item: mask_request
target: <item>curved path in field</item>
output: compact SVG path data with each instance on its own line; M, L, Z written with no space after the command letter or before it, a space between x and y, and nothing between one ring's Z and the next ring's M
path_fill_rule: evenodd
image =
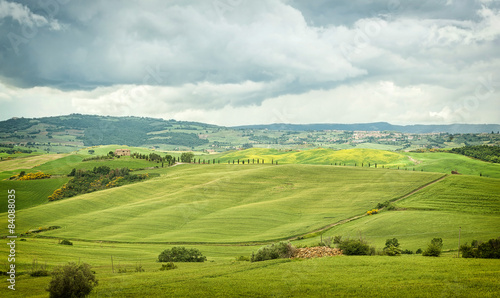
M369 215L365 213L364 214L345 219L340 221L323 227L307 233L302 235L292 237L287 239L288 240L297 240L297 238L316 233L319 233L327 230L333 227L341 225L352 221L363 217ZM395 200L391 201L391 203L394 203L402 200L418 192L423 189L428 187L445 179L445 178L449 176L446 174L441 177L418 188L399 198ZM379 211L383 210L385 208L380 208Z

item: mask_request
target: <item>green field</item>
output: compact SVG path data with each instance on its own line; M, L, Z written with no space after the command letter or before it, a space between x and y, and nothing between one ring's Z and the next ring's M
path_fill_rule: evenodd
M494 179L465 176L448 176L447 178L422 190L411 196L395 204L397 211L385 211L376 215L363 218L332 229L324 233L323 237L339 235L346 237L357 237L361 235L379 248L383 247L386 239L394 237L398 238L404 249L416 250L420 248L425 249L428 241L434 237L439 237L443 239L444 249L457 251L459 231L461 227L461 238L462 244L473 240L497 238L500 224L500 184L498 179Z
M53 193L55 189L59 188L67 182L70 178L64 177L59 178L24 181L0 181L0 189L4 190L8 190L12 189L16 190L17 197L16 204L16 210L18 211L39 205L48 203L47 197ZM0 212L2 213L7 212L7 200L0 200Z
M31 181L0 181L0 187L6 198L7 189L16 189L16 230L18 234L41 227L58 226L62 228L43 232L16 242L18 274L16 296L31 297L47 297L46 287L51 277L29 277L33 259L51 268L70 261L91 263L100 281L91 297L188 296L341 296L496 297L500 295L500 260L456 259L459 230L462 243L499 237L500 215L500 179L480 176L500 177L500 171L496 165L449 153L398 153L371 149L288 151L256 148L230 152L220 157L221 164L183 164L167 168L152 162L124 157L114 160L81 162L90 155L87 148L68 155L44 155L20 159L0 174L1 180L24 169L28 172L42 171L56 175L65 175L73 168L91 169L98 165L143 169L135 173L158 173L158 178L48 203L46 197L70 179L65 177ZM444 257L428 258L420 255L356 257L346 256L307 260L278 260L252 263L234 261L237 256L248 256L264 244L304 236L303 240L292 240L293 245L315 245L323 238L337 236L355 238L362 237L379 250L383 248L386 239L397 237L402 249L424 249L433 237L443 238ZM209 259L201 264L178 263L179 269L162 272L156 260L160 251L178 245L199 248ZM394 201L395 210L367 216L365 212L386 201ZM103 155L123 146L96 146L94 155ZM232 160L265 159L265 164L232 164ZM7 282L3 279L0 296L14 295L6 290ZM459 173L475 175L443 175L458 165ZM58 245L63 238L74 240L74 246ZM0 204L0 217L7 218L6 203ZM8 236L7 223L0 227L0 236ZM8 245L1 245L0 255L8 256ZM143 155L154 151L143 148L132 148ZM358 216L359 218L321 230L331 225ZM399 165L417 170L387 169ZM146 270L141 273L133 272L139 264ZM203 159L219 156L197 155ZM127 273L118 273L118 268L127 269Z
M234 261L234 257L243 254L248 254L256 247L212 246L195 246L208 256L208 263L178 263L178 269L167 271L159 271L161 265L155 261L159 253L170 246L155 244L124 244L75 242L73 247L58 245L56 240L30 239L18 245L19 252L18 269L26 274L18 275L15 293L6 289L8 284L6 280L0 281L2 297L48 297L44 289L50 281L50 277L33 278L27 274L31 269L33 260L37 260L39 265L47 264L49 268L69 261L91 263L100 283L89 297L118 297L169 296L192 297L247 296L322 297L331 296L368 297L378 296L401 297L496 297L500 292L498 277L500 270L500 260L468 259L458 259L448 255L438 258L428 258L420 256L385 257L381 256L367 257L345 256L303 260L277 260L253 263ZM135 272L135 267L140 264L146 272ZM128 273L118 273L118 269L126 269ZM5 253L3 246L0 252ZM110 263L113 256L113 267Z
M379 165L385 165L389 167L411 165L412 163L406 156L395 152L371 149L355 149L335 150L322 148L300 151L253 148L240 151L234 151L221 156L220 160L225 163L239 160L247 162L259 159L264 159L266 163L277 162L280 164L320 164L324 165L343 164L354 166L355 164L360 167L363 165L368 168L369 164L374 167L376 163Z
M442 176L441 174L407 172L403 171L304 165L285 165L281 166L263 165L181 165L164 170L161 177L144 182L84 195L20 211L19 216L25 219L25 224L20 224L18 229L27 230L41 226L63 226L63 229L46 232L45 236L64 237L76 239L140 242L213 242L229 243L283 239L303 234L340 220L364 213L375 207L377 203L398 198L419 187Z
M395 152L383 150L369 149L347 149L343 150L321 149L316 149L300 151L292 150L281 150L271 149L254 148L240 151L233 151L222 155L219 159L224 163L240 160L240 161L251 162L264 159L265 163L278 162L278 164L318 164L329 165L333 164L351 166L375 167L375 163L379 167L404 169L412 171L438 172L450 174L453 171L457 171L462 174L495 178L500 178L500 164L496 164L482 161L457 154L440 152L427 153L405 152Z
M486 177L500 178L500 164L490 163L457 154L437 152L433 153L410 153L404 153L418 161L416 165L411 167L420 170L434 172L452 173L450 171L457 171L461 174L479 176L480 174Z

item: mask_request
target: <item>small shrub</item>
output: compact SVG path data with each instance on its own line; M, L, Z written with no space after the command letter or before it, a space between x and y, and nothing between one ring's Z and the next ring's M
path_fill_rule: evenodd
M72 242L66 239L64 239L58 244L65 245L71 245L72 247L73 243Z
M383 250L385 255L392 256L396 256L401 255L401 250L399 247L400 245L397 239L395 238L391 238L393 239L387 239Z
M170 262L166 264L162 264L162 268L161 266L160 271L172 270L177 268L177 266L172 262Z
M357 240L351 239L345 239L347 240L343 240L338 244L338 248L341 249L343 254L346 255L372 255L375 249L371 249L367 242L361 239Z
M41 269L37 269L39 270L35 270L30 272L30 276L35 277L39 277L48 276L50 275L48 271L49 270Z
M49 276L49 273L47 269L46 270L46 265L41 265L39 268L38 263L38 262L35 258L35 260L33 260L31 269L30 276L34 277Z
M47 289L46 290L50 293L50 297L58 298L59 297L84 297L90 294L93 288L98 284L98 280L95 278L95 274L90 269L90 265L86 264L77 265L74 263L69 263L66 265L56 267L52 274L52 278Z
M401 254L413 254L413 251L406 249L404 250L403 251L402 249Z
M388 205L387 208L388 211L392 211L396 210L396 206L395 205L391 203L391 204Z
M236 256L236 261L250 261L250 258L246 256L238 256L237 258Z
M259 249L256 254L252 253L251 262L263 261L268 260L282 258L290 258L293 254L296 248L288 242L279 242L279 243L266 246Z
M422 255L425 256L430 256L439 257L441 253L442 247L442 239L440 238L433 238L425 251L423 251Z
M118 268L118 273L127 273L127 269L125 268Z
M417 249L415 253L418 254L422 254L422 252L423 252L421 248Z
M168 249L163 251L158 257L158 262L202 262L206 261L206 257L202 255L202 254L198 249L194 248L190 249L186 249L185 247L173 247L172 249Z
M145 272L145 270L143 269L141 264L136 265L138 264L136 264L135 272Z

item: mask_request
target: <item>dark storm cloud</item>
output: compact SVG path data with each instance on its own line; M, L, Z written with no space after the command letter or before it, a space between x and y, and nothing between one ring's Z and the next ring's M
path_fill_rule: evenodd
M352 111L343 121L391 121L386 116L393 114L396 122L465 122L477 119L480 112L494 120L498 104L494 99L499 85L497 75L500 64L498 51L500 31L500 1L487 0L477 1L399 1L395 0L377 1L222 0L196 1L74 1L68 0L14 1L0 0L0 104L39 98L49 105L60 106L64 111L113 114L140 112L144 115L175 115L203 117L203 111L218 111L223 115L245 107L256 117L268 114L258 112L265 108L280 119L303 122L310 117L299 111L308 103L315 102L334 111L338 107ZM381 107L391 108L392 113L368 113ZM363 105L357 97L364 97L366 109L357 109L349 104ZM155 109L140 106L144 99L154 103ZM332 122L325 113L320 122ZM290 111L282 112L280 106L287 105ZM271 122L262 116L258 122ZM12 114L7 107L4 113Z

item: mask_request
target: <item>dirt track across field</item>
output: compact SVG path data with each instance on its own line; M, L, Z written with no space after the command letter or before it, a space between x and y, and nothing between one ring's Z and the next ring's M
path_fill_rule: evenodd
M300 236L293 237L287 240L297 240L297 238L306 236L307 234L322 232L331 228L363 217L369 215L365 213L364 214L345 219L335 223L326 226L316 230L312 231ZM446 174L441 177L420 187L401 197L391 202L395 203L402 200L412 195L421 190L441 181L447 177L448 175L447 176ZM380 208L379 211L383 210L385 208Z

